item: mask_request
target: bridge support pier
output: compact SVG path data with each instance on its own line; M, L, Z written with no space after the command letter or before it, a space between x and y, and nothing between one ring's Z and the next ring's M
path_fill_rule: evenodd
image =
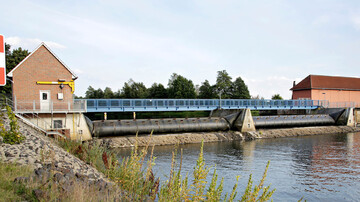
M251 113L250 109L244 109L240 114L236 121L235 120L234 127L236 128L241 132L249 132L256 131L253 119Z
M210 116L213 117L220 117L225 118L228 122L230 126L230 128L234 128L241 132L247 132L256 131L255 125L251 114L251 110L250 109L246 109L226 110L219 109L212 111L212 112Z

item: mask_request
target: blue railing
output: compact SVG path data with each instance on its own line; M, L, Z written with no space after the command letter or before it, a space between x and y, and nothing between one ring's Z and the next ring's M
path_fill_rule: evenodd
M246 99L221 99L223 100L215 99L86 99L86 112L124 112L169 111L210 111L218 108L227 109L243 109L248 108L254 110L266 110L289 109L314 109L324 105L328 101L316 100L268 100L260 99L256 100Z

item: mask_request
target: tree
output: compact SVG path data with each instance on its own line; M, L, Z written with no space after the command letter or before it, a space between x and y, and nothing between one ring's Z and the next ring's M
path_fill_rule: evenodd
M113 92L110 87L106 87L104 90L104 98L109 99L114 98L115 97Z
M168 98L168 93L166 88L161 84L154 83L148 90L149 94L149 98Z
M96 92L95 92L96 90L91 86L90 85L87 89L87 91L85 93L85 98L88 99L93 99L97 98L96 96Z
M198 98L205 99L209 99L216 98L218 97L215 90L216 88L215 86L211 86L208 80L205 80L202 84L199 89L199 93Z
M218 73L216 83L216 92L219 94L221 94L221 98L227 99L225 98L231 98L232 88L232 79L226 71L226 70L216 72Z
M114 93L114 98L123 98L122 95L122 94L121 90L119 90Z
M145 85L141 82L136 82L131 79L129 81L124 83L124 86L122 90L122 94L121 97L126 98L147 98L148 96L148 91Z
M251 96L251 99L260 99L264 100L264 97L261 96L260 98L260 95L255 95L257 96Z
M20 47L11 51L11 47L10 45L5 43L5 48L6 66L6 74L8 73L15 67L26 57L31 53L27 50L24 50ZM6 86L0 87L0 91L3 93L7 94L11 94L12 91L11 86L11 82L7 82Z
M250 99L251 97L247 86L241 77L238 77L232 84L232 93L231 98L234 99Z
M173 73L173 74L169 80L168 87L168 92L169 98L179 98L177 99L186 98L196 98L196 94L194 85L192 81L187 79L184 77L175 73Z
M95 97L98 98L104 98L104 93L102 89L100 88L98 88L95 92Z
M283 98L279 95L281 94L277 94L273 95L271 99L274 100L283 100Z
M74 99L84 99L84 97L80 96L78 96L74 94Z

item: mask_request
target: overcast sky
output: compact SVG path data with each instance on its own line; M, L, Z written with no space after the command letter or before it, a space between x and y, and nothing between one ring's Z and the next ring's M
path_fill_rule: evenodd
M206 79L215 84L217 71L226 70L233 78L242 77L249 88L251 95L269 98L274 94L279 93L285 98L291 98L290 89L294 80L298 82L310 74L352 76L360 76L360 4L359 0L250 0L165 0L161 1L145 0L141 1L135 0L122 1L118 0L79 1L71 0L52 1L0 0L0 34L5 35L7 41L13 48L22 47L32 52L43 40L79 77L76 81L76 95L83 95L89 85L98 88L111 87L113 91L120 89L130 78L138 82L143 82L148 87L155 82L166 85L172 73L177 73L200 85Z

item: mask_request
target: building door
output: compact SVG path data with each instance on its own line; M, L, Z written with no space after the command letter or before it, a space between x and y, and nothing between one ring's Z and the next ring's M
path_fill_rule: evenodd
M50 111L50 91L46 91L42 90L40 92L40 110L43 111Z

